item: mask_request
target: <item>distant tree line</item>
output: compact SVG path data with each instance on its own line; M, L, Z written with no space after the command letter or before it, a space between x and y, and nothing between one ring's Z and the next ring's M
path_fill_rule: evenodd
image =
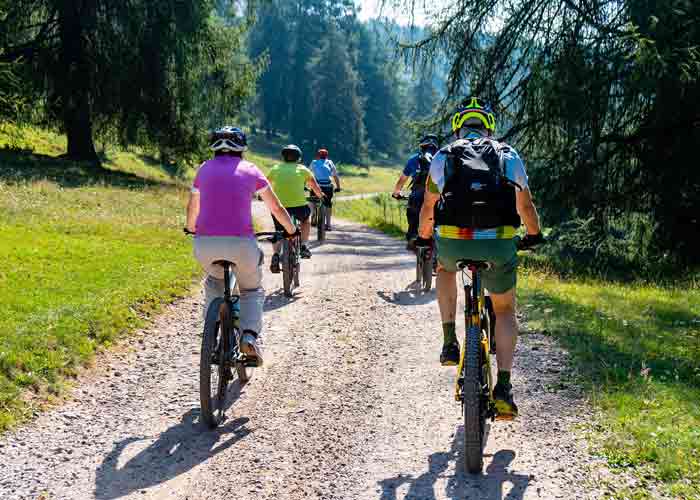
M531 180L548 224L559 225L559 241L569 252L618 265L637 264L650 271L663 265L700 265L700 173L696 153L700 138L700 2L689 0L560 0L542 1L518 0L478 2L457 0L437 9L430 32L410 49L414 55L432 60L437 53L445 55L451 64L444 110L468 93L479 94L493 101L501 112L501 135L516 144L527 159ZM405 0L406 9L412 8L416 0Z
M252 59L266 57L269 63L259 82L257 99L251 111L254 121L269 134L284 133L301 146L312 150L321 146L331 149L335 158L350 162L363 162L369 157L387 156L395 159L409 144L408 123L420 113L431 115L440 98L427 71L416 73L399 58L391 37L400 28L375 22L366 23L358 22L355 2L351 0L271 0L259 4L256 14L257 22L250 33L250 54Z

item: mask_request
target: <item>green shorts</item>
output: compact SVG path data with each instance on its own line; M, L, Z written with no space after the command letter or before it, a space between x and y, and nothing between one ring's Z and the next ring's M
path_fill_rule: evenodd
M491 263L491 268L481 273L484 287L491 292L498 294L507 292L516 286L517 278L517 248L515 239L466 240L443 238L436 237L436 241L438 252L438 263L448 272L458 272L457 261L462 259L481 260Z

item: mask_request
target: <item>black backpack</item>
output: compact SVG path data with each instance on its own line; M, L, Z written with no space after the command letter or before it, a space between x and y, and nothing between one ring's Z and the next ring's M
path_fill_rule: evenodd
M413 177L410 186L411 192L420 193L424 191L429 173L432 156L428 153L421 153L418 158L418 168L415 175Z
M442 152L446 154L445 175L445 183L435 215L436 225L449 225L464 228L493 228L503 226L520 227L521 221L516 209L516 190L517 184L505 177L503 154L511 147L488 138L476 139L461 139L444 148Z

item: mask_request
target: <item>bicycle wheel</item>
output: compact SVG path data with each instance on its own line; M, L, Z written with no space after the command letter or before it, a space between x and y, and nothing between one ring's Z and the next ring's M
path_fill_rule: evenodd
M211 428L218 426L223 421L225 408L226 391L229 380L225 357L225 345L224 338L227 329L226 325L230 323L230 312L223 299L218 297L209 307L205 321L200 358L200 401L202 421Z
M429 292L432 287L433 272L432 265L432 259L426 258L426 250L424 250L421 255L423 264L422 265L422 288L424 292Z
M315 202L311 202L311 213L310 222L311 226L315 226L317 225L318 217L318 212L317 208L318 206Z
M496 318L492 300L490 296L486 295L484 303L484 317L482 321L487 321L488 326L485 328L488 333L490 354L496 354L496 347L495 328Z
M324 241L325 237L326 227L326 208L323 202L320 202L318 206L317 219L317 241Z
M422 285L423 273L423 258L422 251L424 251L420 248L416 250L416 282L420 285Z
M300 245L300 240L297 240L297 244L295 245L296 251L293 253L292 258L294 272L293 277L293 284L295 288L300 286L300 268L301 264L300 253L301 250Z
M294 266L292 254L292 246L288 240L283 241L283 255L281 260L282 264L283 284L283 288L285 296L290 297L292 296Z
M476 474L481 473L483 466L483 449L486 420L485 402L483 396L483 377L480 335L479 328L472 327L468 331L465 350L463 389L464 435L464 450L465 468L470 473Z

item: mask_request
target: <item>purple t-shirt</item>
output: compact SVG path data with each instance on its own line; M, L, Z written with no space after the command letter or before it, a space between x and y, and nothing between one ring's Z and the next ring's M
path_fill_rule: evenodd
M201 164L194 181L192 191L200 193L200 211L197 219L196 230L197 235L206 236L223 236L254 237L251 209L253 195L268 188L269 183L264 174L253 164L242 159L228 156L220 156Z

